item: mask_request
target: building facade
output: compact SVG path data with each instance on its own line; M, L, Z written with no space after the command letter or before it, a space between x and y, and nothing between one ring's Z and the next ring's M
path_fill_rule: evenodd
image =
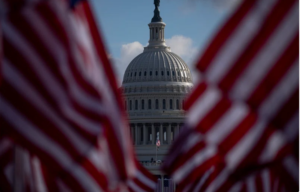
M138 160L152 173L157 176L158 180L157 187L157 191L174 191L174 186L172 179L160 172L159 167L162 164L170 146L176 136L180 133L180 129L183 124L185 116L185 112L183 109L184 99L193 87L191 75L190 71L186 63L165 44L164 35L164 30L166 25L162 20L159 14L159 1L155 1L154 17L152 19L151 23L148 24L150 32L149 45L144 47L144 51L130 62L125 72L122 85L124 101L130 124L131 137L133 142ZM160 142L160 147L155 146L158 139Z

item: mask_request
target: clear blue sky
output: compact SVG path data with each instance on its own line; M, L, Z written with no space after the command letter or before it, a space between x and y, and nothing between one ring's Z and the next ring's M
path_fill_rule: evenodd
M114 58L122 59L121 52L122 45L128 44L136 41L140 43L144 46L148 43L149 33L148 24L153 16L154 7L153 0L92 0L92 5L103 34L110 54ZM223 21L228 17L232 9L228 8L220 7L216 4L217 0L213 1L209 0L161 0L159 9L163 20L166 24L165 33L165 38L169 39L176 35L184 36L192 40L193 47L197 48L197 54L206 45L208 41L218 28ZM114 68L122 68L119 64ZM121 71L122 72L124 71L124 65Z

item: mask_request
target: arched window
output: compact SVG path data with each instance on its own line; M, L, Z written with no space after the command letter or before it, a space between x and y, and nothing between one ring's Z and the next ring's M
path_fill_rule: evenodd
M173 103L172 99L169 100L170 108L171 109L173 109Z
M176 109L179 109L179 100L177 98L176 103Z
M158 109L159 109L159 103L158 99L156 99L155 104L155 108Z
M130 99L130 103L129 110L132 110L132 101Z
M163 109L166 109L166 102L164 98L163 101Z
M144 110L144 100L142 100L142 110Z
M150 76L152 76L152 71L150 71Z
M170 75L168 70L167 72L167 76L169 76Z
M141 76L141 72L139 72L139 76Z
M145 77L147 72L145 70L144 75Z
M148 102L148 109L151 109L151 99L149 99Z
M125 100L125 110L127 110L127 102Z
M164 71L161 71L161 75L163 76L164 75Z
M135 110L138 110L138 100L135 100Z
M156 76L158 76L158 71L156 71Z

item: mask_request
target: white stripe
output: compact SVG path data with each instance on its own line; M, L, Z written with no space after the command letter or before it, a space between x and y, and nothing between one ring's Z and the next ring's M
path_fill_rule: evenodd
M193 190L195 192L201 191L199 190L201 189L203 185L209 177L213 172L214 171L214 167L211 167L201 178L200 180Z
M272 161L276 155L279 151L286 143L285 139L283 137L282 132L276 131L277 132L273 133L271 137L269 138L267 143L262 152L260 158L259 156L259 161L262 162Z
M298 163L293 156L288 156L288 157L284 159L283 164L286 170L290 175L294 181L292 182L298 182L299 180L298 169L299 171L299 165Z
M214 180L210 183L205 192L215 192L225 181L226 183L227 177L228 179L228 174L229 174L228 170L224 169Z
M258 111L261 116L266 119L271 119L278 111L291 95L298 87L298 83L299 73L298 75L299 69L298 62L297 60L293 66L292 66L279 83L275 89L271 92L269 97L262 104Z
M52 156L56 161L58 163L66 170L72 175L76 178L76 179L86 191L101 191L98 185L94 179L90 177L90 175L83 169L72 161L66 152L51 139L38 130L39 129L34 126L18 113L13 107L9 105L7 101L4 100L4 98L0 97L0 104L1 108L0 112L1 116L9 122L14 128L18 132L25 138L45 152Z
M270 172L267 170L263 170L261 176L262 180L263 190L265 192L271 192L270 186L271 188L270 177Z
M247 46L259 31L263 24L265 19L270 11L271 11L277 0L261 0L263 1L258 1L237 27L237 28L231 35L223 47L213 61L207 71L206 76L210 82L217 83L227 74L231 67L243 52Z
M221 93L215 89L213 88L208 88L197 100L190 109L187 113L187 117L186 115L187 120L186 121L189 127L195 127L203 118L216 104L220 99L221 97Z
M288 13L284 19L277 28L276 30L269 39L265 46L262 49L250 63L248 67L240 76L240 77L236 82L232 89L232 95L234 99L244 100L250 97L252 92L256 89L265 76L276 63L293 39L298 32L298 6L293 6L292 10Z
M33 167L34 177L34 182L36 191L43 192L47 192L47 185L46 187L45 182L43 174L41 168L40 162L38 158L36 157L31 157L31 162Z
M217 150L215 147L207 147L202 150L198 152L192 157L183 165L176 170L173 175L174 180L179 183L180 181L181 183L182 179L186 178L188 174L201 164L212 157L216 154Z
M3 76L5 80L9 82L15 89L17 91L23 96L45 116L49 119L52 123L57 125L56 127L67 137L72 145L83 154L87 151L86 150L90 148L90 144L89 144L80 136L74 132L74 130L65 123L63 119L57 115L55 111L51 110L51 108L47 102L41 97L38 94L22 76L7 60L4 60L3 65Z
M15 30L9 24L4 22L3 29L6 38L14 45L15 45L15 48L19 49L19 52L23 53L23 54L36 72L44 86L48 89L48 93L54 97L59 103L65 106L67 105L71 105L69 100L65 94L64 95L65 92L58 82L56 80L54 76L48 71L51 71L47 69L47 65L43 63L43 62L39 57L29 45L23 37ZM92 130L98 134L100 130L98 127L97 130Z
M216 144L220 143L231 133L232 133L241 121L245 118L248 113L248 110L245 105L243 105L239 103L238 103L234 105L228 110L226 112L216 124L210 129L206 135L206 140L210 143L216 143Z
M136 178L138 179L144 184L153 189L155 188L156 184L155 182L154 182L144 175L138 170L137 169L137 173Z
M201 134L197 133L192 133L194 134L190 135L184 146L184 152L187 152L193 147L197 144L199 144L199 142L203 142L203 136Z
M130 179L127 183L129 187L133 189L133 191L138 192L144 192L144 190L142 189L131 180Z
M255 182L253 176L251 176L246 180L247 192L255 192L256 191L256 187Z
M227 165L228 169L232 170L236 168L236 167L249 153L256 145L257 142L260 138L263 133L265 128L265 124L261 122L257 122L241 140L237 143L234 146L227 154L225 158L226 158Z

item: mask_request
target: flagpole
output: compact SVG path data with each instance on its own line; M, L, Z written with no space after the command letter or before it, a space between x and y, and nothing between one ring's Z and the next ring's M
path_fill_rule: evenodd
M156 166L157 164L157 144L156 146Z

